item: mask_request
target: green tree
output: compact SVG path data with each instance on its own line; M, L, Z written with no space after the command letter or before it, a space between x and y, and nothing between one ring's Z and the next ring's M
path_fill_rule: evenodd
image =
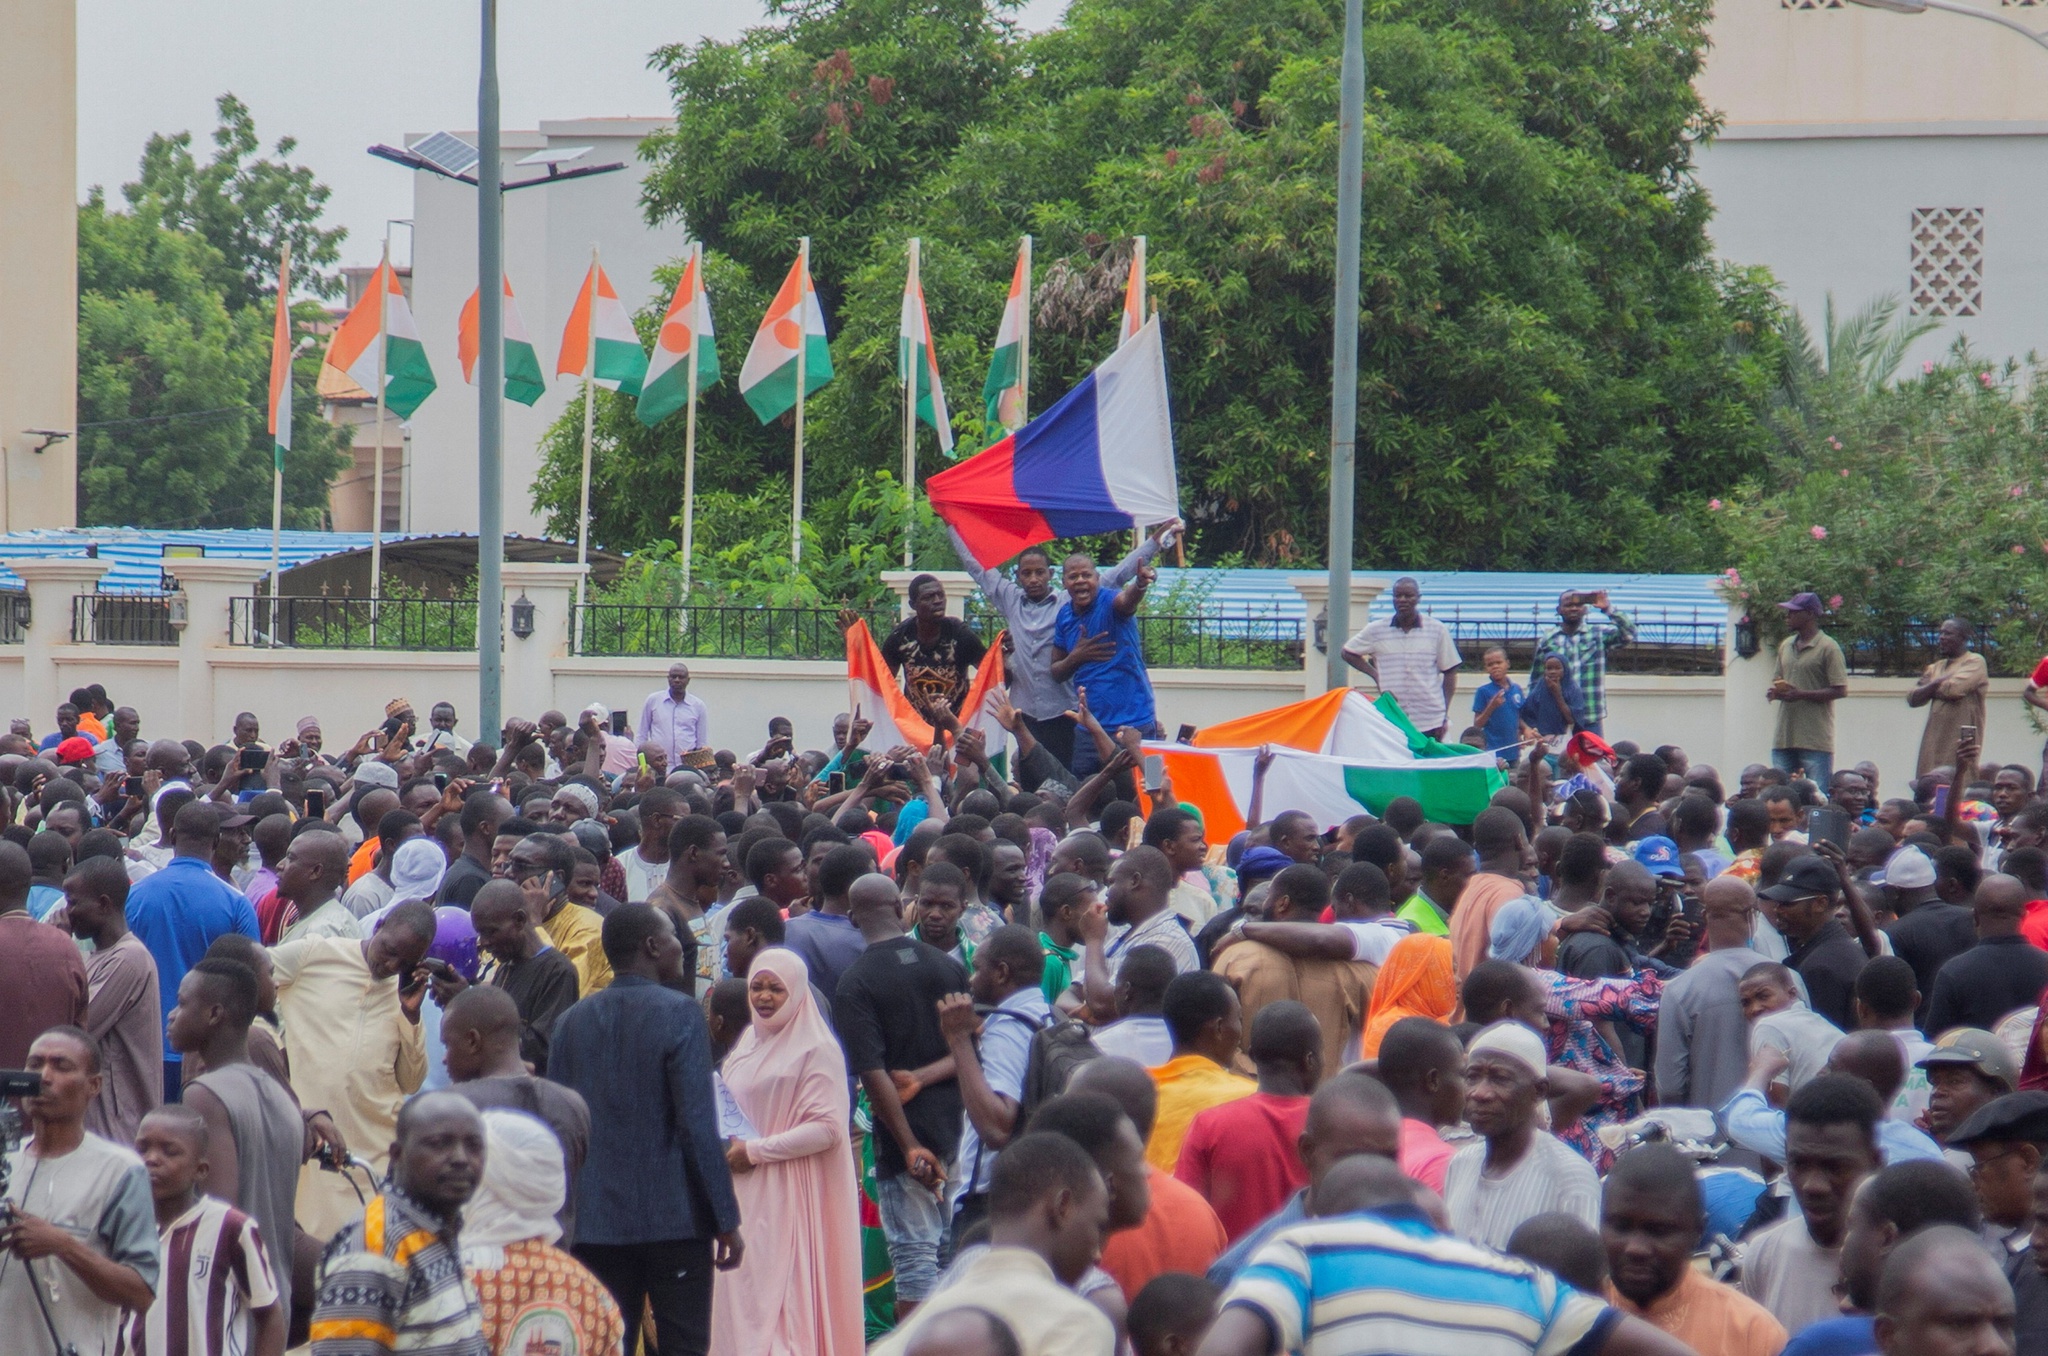
M266 161L242 164L257 143L246 108L224 95L218 155L205 170L192 167L188 135L152 138L143 160L143 181L124 187L130 211L112 210L97 187L79 209L79 516L83 523L146 526L258 526L270 523L273 452L266 416L277 246L289 238L308 264L294 279L316 291L328 285L316 265L334 260L341 233L318 224L327 191L307 170ZM315 392L321 355L309 350L294 361L293 448L285 463L285 522L291 527L319 527L324 521L328 484L346 463L341 433L324 422ZM325 318L317 303L298 305L294 320L303 331Z
M1026 38L1010 26L1007 6L973 0L812 0L775 7L776 23L741 38L657 53L678 100L675 130L650 143L649 217L682 219L707 242L734 375L761 306L808 233L840 376L809 404L807 481L828 551L852 486L899 459L901 413L892 360L905 238L924 238L924 286L964 451L987 441L975 397L1021 232L1037 238L1032 405L1041 411L1110 351L1134 234L1149 237L1149 284L1166 324L1182 491L1200 559L1241 553L1259 564L1310 564L1323 555L1340 0L1075 0L1060 27ZM1765 464L1770 438L1761 418L1782 367L1778 306L1766 277L1716 267L1704 233L1710 205L1690 180L1690 145L1713 128L1690 84L1705 46L1706 0L1649 0L1619 9L1585 0L1389 0L1370 15L1357 551L1381 566L1686 568L1714 558L1722 540L1703 500ZM595 481L633 489L595 497L598 539L623 548L670 536L680 493L680 419L644 435L621 425L599 454ZM787 476L788 430L759 430L728 384L704 406L698 484L748 496ZM574 517L573 480L553 473L535 488L542 507ZM926 438L921 478L943 466Z
M259 155L261 145L250 109L229 92L216 99L219 123L213 134L214 155L202 166L193 154L191 132L152 135L144 148L138 180L123 187L130 208L151 207L168 229L193 232L212 246L218 257L209 266L209 280L233 311L274 297L282 245L292 245L294 290L332 298L343 291L340 272L320 270L337 262L346 228L324 228L318 224L330 191L309 168L286 161L298 144L289 136L275 142L273 160Z

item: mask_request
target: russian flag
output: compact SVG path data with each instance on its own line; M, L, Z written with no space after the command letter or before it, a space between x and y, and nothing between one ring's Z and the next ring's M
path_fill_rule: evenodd
M1056 539L1144 526L1180 516L1163 345L1157 315L1059 402L1024 427L980 453L932 477L925 488L935 512L959 532L982 567L992 568L1028 547Z

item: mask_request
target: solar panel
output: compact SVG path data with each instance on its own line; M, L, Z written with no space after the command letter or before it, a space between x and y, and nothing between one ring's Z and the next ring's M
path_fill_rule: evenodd
M556 147L537 151L517 161L518 166L546 165L550 167L571 162L588 154L592 148L588 146L579 147Z
M438 131L409 147L411 152L452 176L467 175L479 163L480 157L475 147L450 133Z

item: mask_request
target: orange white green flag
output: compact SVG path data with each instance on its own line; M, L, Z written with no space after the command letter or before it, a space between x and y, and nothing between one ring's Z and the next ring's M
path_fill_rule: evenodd
M518 309L508 278L504 278L502 318L503 352L503 372L506 398L528 406L533 406L544 392L545 383L538 355ZM476 384L475 369L480 350L479 291L473 291L460 312L458 335L458 353L466 384Z
M701 242L695 242L673 295L648 366L646 381L637 403L636 414L641 423L649 428L685 408L690 398L691 362L695 362L696 388L699 393L716 383L721 375L708 296L703 279Z
M1146 237L1137 235L1128 278L1119 334L1119 346L1129 342L1142 330L1145 322L1146 288Z
M267 406L267 427L273 439L274 469L282 472L285 454L291 449L292 427L292 370L293 346L289 296L289 253L287 248L281 263L273 325L273 349L271 357Z
M914 382L915 416L936 432L942 451L951 452L954 444L922 289L917 254L913 251L901 305L898 350L898 381L908 386Z
M639 396L649 363L630 318L602 267L594 260L579 291L564 331L555 374L584 377L586 361L594 354L594 364L589 375L598 384L630 396Z
M1021 243L982 394L991 440L997 436L995 431L1014 432L1025 424L1027 368L1028 306L1031 274L1031 238L1026 236Z
M822 309L808 271L808 250L804 248L774 298L752 342L740 376L740 391L763 425L771 422L797 405L798 354L802 354L804 396L815 392L832 379L833 374Z
M377 395L379 360L378 336L382 332L383 397L386 407L402 419L409 418L437 387L400 280L388 262L380 263L361 299L334 333L324 362L346 373L356 385L373 396Z

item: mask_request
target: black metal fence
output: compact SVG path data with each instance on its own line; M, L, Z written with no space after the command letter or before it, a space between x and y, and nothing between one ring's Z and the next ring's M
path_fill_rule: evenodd
M401 597L282 597L250 596L230 599L229 643L237 646L362 650L467 651L476 648L477 606L476 599Z
M718 658L844 660L845 654L839 608L767 607L710 604L686 605L588 604L573 610L572 626L581 621L579 653L588 656L648 656ZM860 613L878 639L897 623L896 610L885 608Z
M1627 613L1636 630L1632 641L1608 650L1609 672L1680 675L1721 673L1727 616L1721 609L1634 609ZM1506 651L1512 671L1523 675L1530 670L1537 645L1558 626L1554 606L1543 604L1524 607L1480 608L1422 608L1450 628L1468 670L1481 671L1484 650L1498 645ZM1599 631L1607 625L1597 612L1590 612L1584 625Z
M78 644L173 646L178 643L178 629L172 625L172 606L175 595L164 592L139 592L131 593L98 593L74 595L72 602L71 639Z

